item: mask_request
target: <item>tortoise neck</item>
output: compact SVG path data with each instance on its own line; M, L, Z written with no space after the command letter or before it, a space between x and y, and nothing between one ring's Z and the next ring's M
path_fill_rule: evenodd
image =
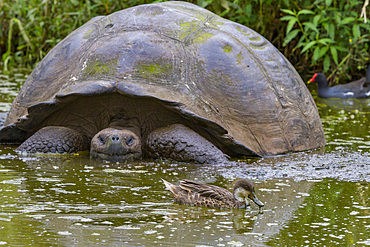
M138 118L133 118L129 119L121 117L122 118L117 117L119 118L113 118L109 125L109 129L110 128L121 130L125 129L128 130L132 131L134 133L141 139L142 135L141 134L141 130Z

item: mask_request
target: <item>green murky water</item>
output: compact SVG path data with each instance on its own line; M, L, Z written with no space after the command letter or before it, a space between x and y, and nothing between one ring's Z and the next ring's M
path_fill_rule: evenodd
M91 160L85 155L21 158L17 156L12 147L0 146L0 245L9 246L195 246L370 246L370 99L360 100L317 100L328 144L324 150L266 159L259 159L231 163L220 166L203 166L165 162L159 163L145 163L113 164ZM254 181L259 199L266 205L262 215L255 204L249 210L222 210L201 208L174 204L169 191L165 190L160 178L175 182L179 177L202 181L231 189L233 181L238 178L248 178ZM27 73L22 71L14 73L10 76L0 75L0 111L7 111Z

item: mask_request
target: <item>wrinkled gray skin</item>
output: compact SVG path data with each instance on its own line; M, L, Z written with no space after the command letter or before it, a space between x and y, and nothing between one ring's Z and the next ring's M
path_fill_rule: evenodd
M72 33L51 50L31 74L14 101L0 134L0 143L23 143L17 148L21 152L74 152L90 148L91 157L115 161L137 159L142 157L159 158L168 158L180 161L206 163L225 161L227 157L254 156L267 156L311 149L323 146L325 141L322 127L315 103L305 85L293 67L280 52L265 39L251 29L219 17L204 9L189 3L179 2L167 2L139 6L123 10L104 17L96 17Z
M79 98L73 102L74 110L67 107L50 116L51 120L45 120L48 124L30 137L19 146L17 150L22 153L34 153L38 152L49 153L72 153L89 149L91 158L113 161L139 160L143 155L147 157L169 159L186 162L205 163L213 163L226 161L227 157L220 149L191 129L179 123L182 119L170 111L163 108L150 100L123 98L118 94L107 95L93 97ZM75 115L84 117L80 123L81 127L70 126L66 123L75 123ZM64 122L64 127L50 126L49 121ZM102 112L96 113L96 107L89 107L95 104L102 105ZM87 129L90 123L94 123L92 127L94 131ZM108 127L104 128L96 128L100 124ZM119 105L126 100L128 101L123 105Z

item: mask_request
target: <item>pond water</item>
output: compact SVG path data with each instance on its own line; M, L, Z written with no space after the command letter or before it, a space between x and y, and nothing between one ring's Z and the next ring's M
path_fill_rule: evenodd
M171 162L108 163L90 160L87 154L20 158L14 151L14 147L0 146L0 245L9 246L215 246L370 246L370 99L330 100L317 99L313 88L313 93L319 109L326 134L327 145L325 149L272 158L243 160L217 166L182 164ZM258 213L258 207L253 204L246 210L227 210L211 209L175 204L169 191L164 188L161 178L176 183L179 178L193 179L231 189L234 181L239 178L247 178L254 181L259 199L266 204L262 213ZM0 73L0 112L6 112L29 72L22 70L6 75Z

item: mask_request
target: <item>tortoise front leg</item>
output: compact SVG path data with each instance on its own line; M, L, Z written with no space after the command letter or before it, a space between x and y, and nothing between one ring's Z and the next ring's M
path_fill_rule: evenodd
M219 149L209 141L191 129L181 124L176 124L157 129L150 133L146 141L146 148L144 148L146 155L152 158L165 158L182 162L193 162L202 164L207 163L218 163L228 161L227 156Z
M88 150L90 145L88 138L75 130L65 127L53 126L49 126L41 129L31 136L16 149L17 152L34 153L75 153L79 151Z

